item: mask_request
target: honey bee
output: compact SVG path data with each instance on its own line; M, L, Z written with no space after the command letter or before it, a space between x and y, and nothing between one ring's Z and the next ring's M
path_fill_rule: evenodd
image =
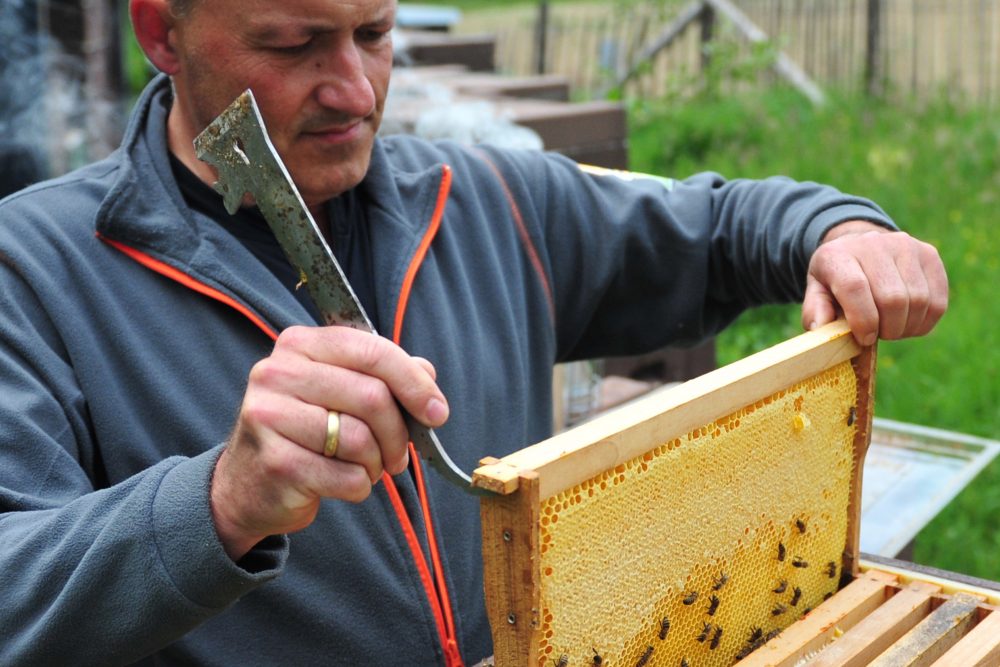
M779 562L783 562L785 559L786 551L785 547L783 543L779 542L778 545L778 556L777 558Z
M809 563L800 557L795 557L793 560L792 565L797 568L809 568Z
M836 577L837 568L837 564L833 561L829 561L826 566L826 573L830 579Z
M708 623L704 623L702 632L696 637L696 640L701 643L705 642L712 630L712 625Z
M695 590L686 596L682 601L684 605L691 605L698 599L698 594Z
M592 665L599 666L603 664L603 659L601 655L597 652L595 648L591 647L594 654Z
M707 610L707 614L710 616L714 615L718 607L720 601L718 597L713 594L710 599L710 603Z
M773 591L774 593L779 594L783 593L787 587L787 580L781 580L779 584Z
M792 606L796 606L801 597L802 592L799 587L795 587L793 593L790 603Z
M765 643L776 637L781 634L781 630L777 628L769 632L768 632L764 639Z
M777 616L783 614L787 611L787 607L779 603L771 610L772 616Z
M690 667L690 665L686 658L682 658L681 660L680 667Z
M729 577L725 573L721 573L719 577L715 582L713 586L713 591L719 591L728 581Z
M801 519L796 519L795 524L800 534L804 534L806 531L806 526L805 522Z
M753 627L748 641L749 644L755 644L760 641L763 637L763 630L759 627Z
M718 647L723 633L723 629L719 626L716 626L716 630L712 639L710 643L710 650L714 650Z
M659 639L664 640L669 632L670 626L669 618L665 617L661 620L661 624L659 634Z
M653 653L654 650L652 646L648 646L643 654L636 663L636 667L644 667L648 662Z
M857 410L855 406L852 406L849 410L847 421L848 427L853 426L856 421L857 417Z
M567 654L562 654L559 658L555 663L556 667L567 667L569 662L569 658Z

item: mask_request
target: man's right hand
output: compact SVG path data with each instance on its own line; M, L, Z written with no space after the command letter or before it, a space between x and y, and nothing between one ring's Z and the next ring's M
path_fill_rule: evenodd
M313 522L322 497L358 502L366 498L384 471L395 475L405 470L408 463L408 433L396 400L419 421L432 428L442 425L448 417L447 401L437 385L434 368L427 360L411 356L387 339L345 327L293 327L280 334L272 354L253 367L235 429L215 468L211 490L211 504L217 532L229 556L237 561L264 537L301 530ZM340 413L339 444L334 458L323 456L329 410Z

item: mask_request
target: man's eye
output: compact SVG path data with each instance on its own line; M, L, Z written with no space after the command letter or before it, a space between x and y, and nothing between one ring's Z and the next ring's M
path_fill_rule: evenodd
M367 43L374 43L389 37L390 31L383 29L360 29L356 34L359 41Z
M313 39L312 41L311 39L304 42L296 44L273 46L269 47L269 50L282 55L298 55L307 51L311 47Z

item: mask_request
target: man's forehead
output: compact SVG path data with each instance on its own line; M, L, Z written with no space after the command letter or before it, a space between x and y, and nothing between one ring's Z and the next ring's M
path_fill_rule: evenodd
M186 10L197 5L210 5L216 8L237 7L243 10L234 16L233 21L244 21L260 15L279 15L283 14L294 15L318 15L341 12L357 12L379 14L394 11L397 5L397 0L281 0L277 3L273 0L170 0L173 7Z
M394 20L396 4L395 0L292 0L285 0L280 3L262 2L268 6L258 11L248 12L245 19L239 19L239 24L245 34L255 39L267 39L290 32L295 34L318 33L367 26L382 26L388 29ZM220 1L216 0L199 0L204 1Z

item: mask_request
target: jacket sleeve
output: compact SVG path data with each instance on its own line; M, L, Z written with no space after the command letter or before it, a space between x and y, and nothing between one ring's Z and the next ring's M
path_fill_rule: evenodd
M63 664L122 664L132 662L166 645L197 624L223 610L243 594L278 574L288 547L283 538L266 540L237 565L228 559L213 529L208 494L210 479L220 447L194 458L173 457L111 487L102 482L100 455L91 436L84 394L75 377L69 357L43 307L7 258L0 258L0 437L0 585L4 603L0 608L0 664L34 665Z
M762 180L727 180L715 173L702 173L682 181L584 168L556 154L490 153L524 211L523 218L544 260L553 292L560 360L639 353L671 344L692 344L718 332L749 306L802 299L809 260L827 230L839 223L858 218L895 228L888 216L871 201L843 194L831 187L779 177Z

